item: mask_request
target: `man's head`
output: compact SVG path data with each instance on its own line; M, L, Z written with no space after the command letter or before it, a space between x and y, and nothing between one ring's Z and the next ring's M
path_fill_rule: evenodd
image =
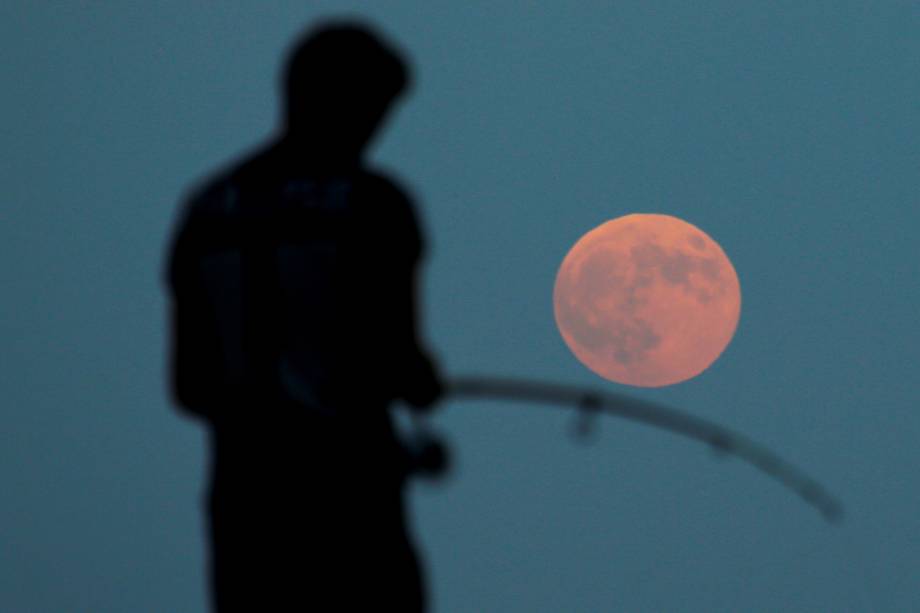
M388 46L366 26L355 22L333 22L310 30L294 47L289 57L283 78L287 135L334 157L358 155L370 139L392 102L409 86L408 69L396 51Z

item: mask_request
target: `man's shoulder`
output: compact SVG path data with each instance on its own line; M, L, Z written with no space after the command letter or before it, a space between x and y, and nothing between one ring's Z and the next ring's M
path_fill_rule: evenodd
M360 184L365 188L379 196L391 200L407 204L411 203L412 199L410 195L410 191L403 182L394 177L391 173L387 173L376 169L372 169L364 168L360 174Z
M411 258L419 258L424 250L424 242L422 224L410 193L403 183L390 174L371 169L362 171L362 180L360 184L365 190L362 200L366 202L365 210L372 221L371 226L377 234L383 232L393 241L403 246Z
M206 180L195 183L187 192L182 205L184 216L189 219L217 216L231 212L235 202L235 191L232 176L228 173L223 173L218 176L211 176Z
M271 165L270 159L272 152L269 147L225 165L198 181L194 182L186 192L182 205L186 218L217 217L232 215L236 210L240 201L240 189L242 185L253 181L253 177L263 174Z

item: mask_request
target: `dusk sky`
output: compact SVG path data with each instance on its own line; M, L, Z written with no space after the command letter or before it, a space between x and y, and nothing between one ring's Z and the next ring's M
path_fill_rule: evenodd
M663 402L743 432L808 471L844 501L846 518L834 526L779 485L737 460L719 458L702 445L636 424L605 418L589 446L572 440L573 414L523 403L446 400L431 421L452 443L456 469L445 483L411 487L411 511L436 613L914 611L920 575L919 232L920 218L920 4L900 1L408 2L350 2L16 2L0 5L3 62L0 252L3 425L0 437L0 612L205 612L202 498L207 456L205 431L173 410L166 389L167 301L160 273L178 205L189 186L273 136L278 117L277 79L284 54L295 37L320 17L362 16L411 58L415 84L375 142L368 161L395 176L414 194L430 247L423 271L424 331L446 374L508 375L576 385ZM675 215L699 227L720 244L737 270L743 299L736 337L713 366L692 380L661 389L630 388L600 379L571 355L554 323L552 293L558 265L579 236L609 219L636 212Z

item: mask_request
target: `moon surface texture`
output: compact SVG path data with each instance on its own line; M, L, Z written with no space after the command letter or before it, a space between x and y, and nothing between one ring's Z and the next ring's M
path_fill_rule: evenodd
M733 266L719 245L700 229L675 217L658 214L632 214L606 222L579 239L563 260L556 278L553 297L555 318L563 339L575 356L592 371L608 380L640 387L661 387L681 382L700 374L716 360L732 339L739 320L741 301L739 280Z

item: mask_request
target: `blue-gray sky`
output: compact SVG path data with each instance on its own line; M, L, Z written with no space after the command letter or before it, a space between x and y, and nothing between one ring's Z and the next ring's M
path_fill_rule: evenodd
M0 252L3 426L0 442L0 610L18 612L204 611L205 606L200 501L206 457L202 430L174 414L165 395L166 300L158 277L177 202L188 184L267 137L276 125L276 71L290 40L318 16L341 15L343 6L371 19L413 58L417 85L374 146L372 158L401 177L417 196L432 247L425 271L425 329L447 373L503 373L625 391L592 375L571 356L554 327L551 298L555 270L574 241L599 223L629 212L661 212L685 218L718 240L739 272L744 302L737 336L719 361L699 378L674 387L634 392L740 429L809 469L844 500L849 516L834 528L794 497L741 463L716 461L705 448L637 425L607 420L592 447L572 444L569 416L546 409L484 402L447 404L434 423L452 439L458 467L452 480L439 487L415 486L410 500L437 612L493 611L906 611L915 607L920 559L920 434L917 319L920 138L920 6L909 2L715 2L459 2L303 3L5 2L0 9L3 62Z

